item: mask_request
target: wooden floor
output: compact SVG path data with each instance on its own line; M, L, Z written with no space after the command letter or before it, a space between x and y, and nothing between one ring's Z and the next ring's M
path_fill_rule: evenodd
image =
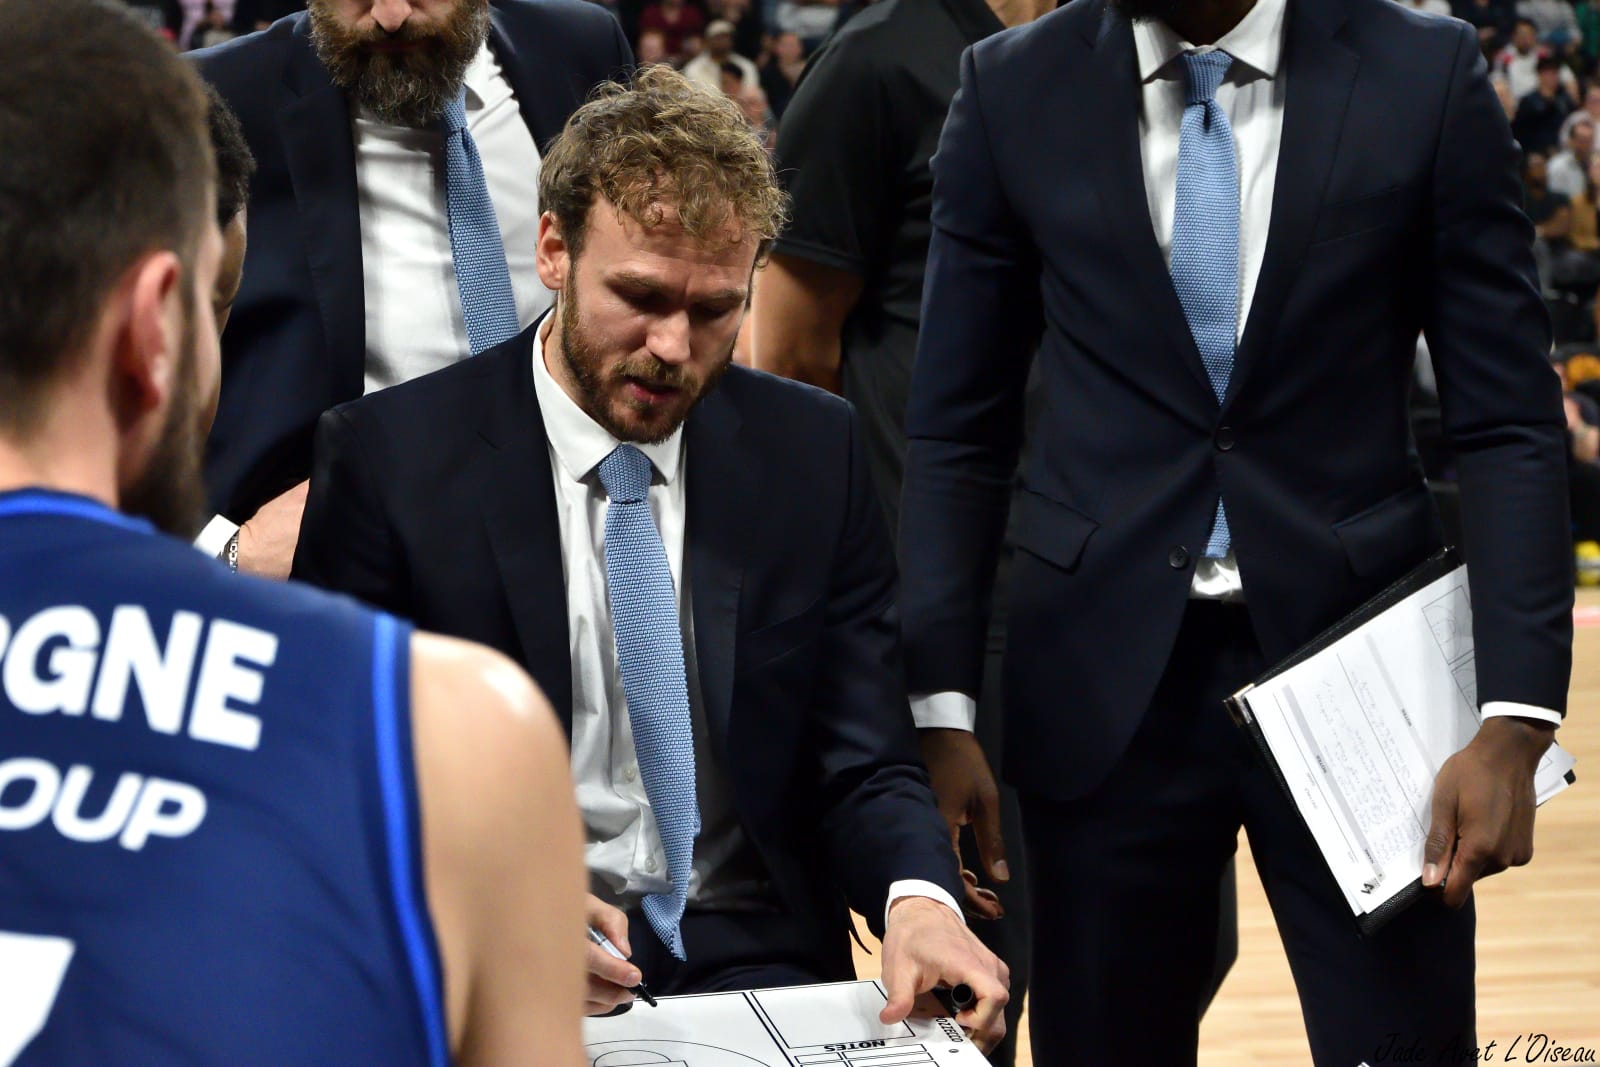
M1576 630L1574 672L1568 721L1558 733L1559 741L1577 756L1579 783L1539 811L1534 863L1483 882L1478 891L1478 1010L1480 1046L1499 1042L1490 1062L1502 1062L1512 1038L1524 1035L1514 1062L1543 1062L1525 1058L1533 1034L1546 1034L1552 1044L1600 1049L1600 591L1579 591L1579 619L1596 625ZM1307 1067L1310 1061L1293 986L1280 942L1242 835L1239 854L1240 956L1202 1027L1200 1067ZM862 976L876 976L876 957L857 956ZM1024 1017L1021 1064L1029 1064Z

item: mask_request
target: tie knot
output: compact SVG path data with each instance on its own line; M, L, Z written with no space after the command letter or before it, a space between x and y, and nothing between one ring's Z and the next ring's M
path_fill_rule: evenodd
M1216 92L1234 58L1224 51L1214 50L1202 53L1186 53L1182 57L1186 74L1186 105L1208 104L1214 99Z
M446 106L441 116L441 123L447 136L453 135L467 128L467 123L465 111L465 90L464 86Z
M651 479L651 462L639 449L629 443L618 446L602 460L598 467L600 480L611 501L615 503L635 503L645 500Z

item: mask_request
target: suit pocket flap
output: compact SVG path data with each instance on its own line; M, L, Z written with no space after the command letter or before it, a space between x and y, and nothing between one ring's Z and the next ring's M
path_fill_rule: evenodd
M820 596L796 614L737 636L737 658L748 665L759 665L786 653L816 638L821 629L826 602L825 597Z
M1406 187L1397 187L1324 206L1319 212L1312 242L1319 243L1359 234L1411 219L1414 215Z
M1413 485L1354 515L1333 524L1333 528L1355 573L1362 577L1375 577L1387 574L1397 574L1420 560L1420 554L1437 545L1440 538L1438 522L1430 493L1424 485Z
M1069 571L1075 568L1089 539L1100 524L1071 507L1025 488L1017 501L1016 530L1016 544L1039 558Z

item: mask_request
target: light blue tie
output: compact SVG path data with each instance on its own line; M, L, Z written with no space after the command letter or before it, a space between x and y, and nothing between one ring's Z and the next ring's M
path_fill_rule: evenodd
M1234 363L1239 306L1239 185L1234 141L1228 118L1214 98L1233 58L1221 50L1182 56L1186 77L1186 107L1182 118L1170 268L1173 283L1219 404L1226 395ZM1231 543L1225 510L1220 497L1204 556L1214 558L1226 557Z
M466 123L464 91L446 107L443 118L446 135L446 182L448 222L454 268L471 352L475 355L520 333L515 301L500 231L485 179L482 162Z
M693 844L701 826L696 795L694 749L681 628L676 596L664 546L647 502L652 463L638 448L624 443L599 463L598 474L610 500L605 521L605 565L618 657L639 768L667 861L672 892L646 895L641 907L653 930L678 959L686 958L679 927L685 908L693 857Z

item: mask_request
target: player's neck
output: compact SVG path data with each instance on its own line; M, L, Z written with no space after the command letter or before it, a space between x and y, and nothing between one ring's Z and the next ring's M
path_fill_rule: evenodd
M84 438L82 432L67 433L71 421L58 413L34 432L30 432L25 444L8 433L0 433L0 493L30 488L37 488L89 497L114 508L119 501L116 448L108 442L104 447Z

